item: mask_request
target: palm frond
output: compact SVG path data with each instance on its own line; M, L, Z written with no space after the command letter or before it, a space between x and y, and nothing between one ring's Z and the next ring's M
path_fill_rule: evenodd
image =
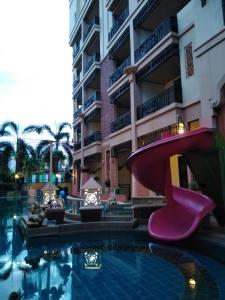
M66 139L66 141L69 141L70 134L67 132L60 132L59 134L58 132L57 139L55 140L59 141L63 141L61 140Z
M71 124L67 122L61 122L63 123L59 124L58 128L58 132L62 132L63 129L67 127L69 127L71 130Z
M17 136L19 132L19 129L16 123L12 121L7 121L3 123L1 128L3 131L7 129L8 128L12 129Z
M0 130L0 136L9 136L10 134L10 132L6 130L1 127Z
M43 125L41 126L43 126L43 130L46 130L55 140L55 135L51 128L49 128L51 127L45 124Z
M62 146L68 157L69 167L71 167L73 159L72 152L72 148L69 143L63 143Z
M44 126L42 125L31 125L27 127L23 130L23 133L30 133L34 132L38 134L41 134L43 132L44 128Z
M43 140L37 145L36 150L39 156L45 155L43 154L47 151L49 151L50 145L49 141L47 140Z
M5 152L12 153L14 156L15 152L15 149L13 143L12 143L8 141L4 141L0 142L0 150L1 152Z

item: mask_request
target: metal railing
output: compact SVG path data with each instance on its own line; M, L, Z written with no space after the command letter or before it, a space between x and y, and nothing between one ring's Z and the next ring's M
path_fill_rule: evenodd
M98 25L100 24L99 22L99 18L100 17L96 16L90 21L91 22L87 24L85 33L84 34L84 40L86 39L91 30L94 26L94 25Z
M80 41L79 44L78 43L75 49L73 47L73 58L74 60L80 50Z
M108 34L108 40L109 42L116 33L122 25L129 15L129 9L130 8L126 7L118 18L115 19L115 25L113 26Z
M84 146L86 146L94 142L101 141L101 132L99 131L97 131L95 132L84 139Z
M115 82L121 77L122 77L123 73L124 73L124 69L129 66L131 62L130 57L130 56L126 58L122 63L110 77L110 85L111 85Z
M136 74L136 80L138 81L144 78L156 69L161 65L166 62L169 58L175 55L175 56L179 57L179 48L177 44L172 44L163 50L154 58L141 70Z
M177 21L176 17L167 17L162 23L155 28L155 29L149 36L140 46L139 48L135 50L135 62L137 62L141 58L150 50L164 37L170 32L172 31L177 32L178 30L177 25Z
M80 113L84 112L83 111L83 106L81 106L74 114L74 119L78 117Z
M85 110L91 106L95 101L99 100L99 101L101 100L100 93L101 92L95 92L85 101L84 106L84 110Z
M100 54L98 53L94 53L93 55L89 57L87 62L84 68L84 73L88 73L87 72L95 62L99 62L100 60Z
M79 74L76 79L73 83L73 89L75 89L80 82L80 74Z
M179 86L173 86L158 95L157 96L150 99L137 107L137 119L140 119L174 102L181 103L182 103L182 94L181 87Z
M122 115L116 120L111 123L111 131L112 133L117 131L131 124L131 114L132 113L128 112Z

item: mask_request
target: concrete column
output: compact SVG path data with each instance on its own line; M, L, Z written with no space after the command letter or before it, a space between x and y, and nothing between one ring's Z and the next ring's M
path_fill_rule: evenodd
M136 81L135 77L136 67L129 67L125 69L125 72L128 76L129 81L130 85L130 102L131 120L131 132L132 148L132 152L136 151L137 149L137 143L136 124L136 104L135 97L137 93L137 88Z
M135 73L136 71L136 67L129 67L125 69L125 73L127 74L130 84L130 100L131 120L131 132L132 148L132 152L135 152L138 148L138 139L136 129L136 108L139 95L138 94L138 87L136 83ZM137 181L135 177L132 174L131 179L131 197L149 197L150 193L150 191Z
M110 179L111 187L113 190L113 188L118 186L118 162L117 158L111 157L110 160Z
M82 113L81 115L81 164L80 168L81 166L80 181L80 188L84 183L84 175L82 170L84 170L84 118ZM81 194L79 195L82 196ZM81 193L81 189L80 192Z

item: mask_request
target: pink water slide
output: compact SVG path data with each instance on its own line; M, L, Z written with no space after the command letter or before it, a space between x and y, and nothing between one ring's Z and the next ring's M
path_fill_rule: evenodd
M139 182L147 188L152 190L165 196L167 201L167 206L161 208L151 214L148 223L148 228L150 235L157 239L170 241L183 239L191 235L196 229L202 219L211 211L215 208L215 204L213 200L202 194L183 188L173 186L171 182L170 161L170 157L176 154L183 154L188 151L201 150L207 149L213 146L213 134L211 130L206 128L201 128L196 130L185 133L185 134L167 137L153 143L145 146L139 149L128 158L128 167Z

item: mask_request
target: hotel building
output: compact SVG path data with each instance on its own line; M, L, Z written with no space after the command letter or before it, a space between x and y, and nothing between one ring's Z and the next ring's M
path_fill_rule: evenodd
M225 136L225 0L79 0L69 0L70 18L70 31L69 42L73 50L73 90L72 94L74 106L73 123L74 140L73 195L79 195L80 187L91 175L103 186L118 187L120 194L125 194L129 197L148 197L156 195L140 184L132 177L126 166L126 161L130 154L139 148L169 134L180 134L185 130L193 130L201 126L218 129ZM175 156L170 159L173 185L188 186L189 176L185 162L181 156Z

